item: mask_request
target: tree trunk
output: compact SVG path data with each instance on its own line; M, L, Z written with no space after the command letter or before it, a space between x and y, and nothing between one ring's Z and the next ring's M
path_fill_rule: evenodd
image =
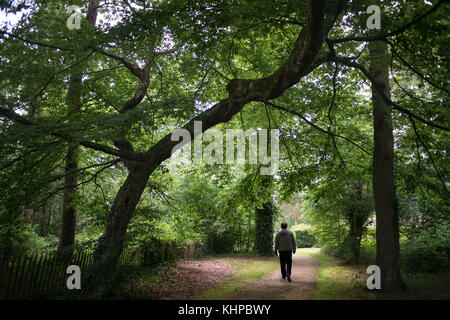
M351 263L355 264L359 264L360 255L360 251L361 241L364 230L364 226L367 221L368 216L370 212L364 212L361 206L363 202L362 191L362 185L359 181L355 181L353 186L349 188L349 195L350 199L354 202L353 206L349 209L349 213L347 217L350 228L349 233L345 241L347 241L351 248L352 252Z
M79 146L75 146L69 146L67 150L65 162L66 162L65 171L66 174L65 179L65 187L63 197L63 210L61 232L58 250L58 256L63 257L71 257L73 253L77 219L75 203L76 197L78 193L77 182L78 184L78 178L76 173L67 173L72 172L78 168Z
M374 41L369 44L370 60L370 71L376 83L372 85L372 96L374 123L374 144L373 167L373 188L376 216L376 233L377 245L376 262L381 271L381 290L386 291L398 290L404 286L400 273L399 258L399 233L397 203L394 179L394 152L393 131L391 109L383 98L383 94L390 98L389 73L389 58L387 44L382 41Z
M76 198L78 194L78 173L74 172L78 169L79 155L80 148L79 145L69 145L66 152L65 167L65 188L63 192L63 208L60 241L58 249L58 256L62 258L68 258L72 256L74 248L77 221ZM80 116L81 108L82 82L82 72L81 68L74 68L73 72L70 78L68 86L67 98L69 119L76 119ZM96 22L97 14L97 10L98 2L90 0L86 18L88 23L94 26Z
M136 164L129 167L129 173L126 180L116 196L107 222L106 231L102 237L95 253L93 265L89 268L85 289L87 295L92 299L101 299L106 297L114 283L117 263L123 248L128 224L144 190L150 175L156 168L141 164Z
M255 208L255 248L257 253L261 256L268 256L273 255L273 226L274 204L271 198L264 203L262 208ZM270 198L272 194L273 176L263 176L262 178L261 189L264 191L269 193Z
M258 255L263 256L269 256L273 255L273 216L274 210L272 201L269 201L263 204L263 208L256 208L255 213L255 247Z
M360 216L358 216L359 213L357 208L353 208L350 214L350 222L349 220L350 227L349 234L344 241L348 243L351 247L352 253L351 263L356 264L359 262L360 254L360 248L362 235L365 221L363 222Z

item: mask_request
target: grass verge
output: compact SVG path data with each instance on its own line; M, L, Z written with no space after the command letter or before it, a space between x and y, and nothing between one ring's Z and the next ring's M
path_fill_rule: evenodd
M319 248L304 248L302 249L296 249L299 253L308 255L320 261L320 265L316 277L317 282L313 297L314 300L363 300L374 299L374 294L365 288L364 266L359 266L347 265L340 261L330 256L321 253Z
M368 290L366 286L366 280L368 276L366 272L367 265L350 265L320 252L320 249L314 248L297 249L297 252L309 255L321 262L320 267L317 273L317 285L313 297L316 300L363 300L386 299L404 300L439 299L450 299L450 272L444 272L429 274L418 273L410 274L404 274L403 276L407 289L401 292L386 294Z

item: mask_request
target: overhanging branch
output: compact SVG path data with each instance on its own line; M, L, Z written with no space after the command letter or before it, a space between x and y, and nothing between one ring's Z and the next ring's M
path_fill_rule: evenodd
M228 97L222 100L209 109L189 121L182 129L188 130L192 135L194 131L194 121L202 121L202 130L204 131L220 123L228 121L248 103L252 101L266 101L282 95L284 91L292 86L322 63L329 60L328 55L317 56L324 43L329 31L344 8L346 1L342 0L329 1L323 0L309 0L308 24L301 31L287 60L271 75L265 78L255 79L233 79L227 84ZM155 168L163 161L170 158L172 150L179 142L171 140L171 134L168 134L146 152L150 171Z
M44 128L34 121L25 118L19 115L13 111L2 107L0 107L0 115L12 121L26 126L38 128L43 131L43 133L51 135L62 139L66 141L72 141L75 139L68 134L64 134L55 130L48 128ZM123 152L119 150L100 144L91 141L83 140L78 142L81 145L88 148L99 151L125 159L133 161L143 161L144 159L143 154L135 152Z

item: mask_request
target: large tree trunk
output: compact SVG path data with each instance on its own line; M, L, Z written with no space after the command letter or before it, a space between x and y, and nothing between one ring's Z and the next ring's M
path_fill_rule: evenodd
M95 253L93 264L88 272L86 292L91 299L98 299L106 297L113 284L116 267L124 244L127 228L130 220L142 194L148 181L150 174L154 171L155 167L150 167L147 165L136 164L132 165L128 165L129 173L126 180L116 196L108 218L106 230Z
M73 253L77 222L76 198L78 194L78 174L76 171L78 168L80 145L69 145L66 152L65 167L65 188L63 192L63 207L61 232L58 250L58 256L62 258L70 258ZM71 76L69 80L67 96L68 110L69 119L77 119L81 111L82 79L82 72L81 68L74 68ZM89 24L95 25L97 16L97 10L98 2L90 0L88 11L86 18Z
M377 245L376 262L381 271L381 289L385 291L397 290L403 287L399 262L400 251L399 246L399 233L397 203L394 179L394 152L393 131L391 109L384 99L382 95L390 98L389 73L389 57L387 44L383 41L374 41L369 44L370 60L370 71L376 83L372 85L372 96L374 123L374 144L373 167L373 188L376 216L376 233Z

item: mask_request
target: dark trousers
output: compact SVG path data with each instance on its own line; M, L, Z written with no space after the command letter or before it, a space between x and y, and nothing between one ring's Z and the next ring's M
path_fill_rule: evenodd
M288 250L290 251L279 251L280 263L281 269L281 273L283 277L286 277L286 275L291 275L292 261L292 250Z

